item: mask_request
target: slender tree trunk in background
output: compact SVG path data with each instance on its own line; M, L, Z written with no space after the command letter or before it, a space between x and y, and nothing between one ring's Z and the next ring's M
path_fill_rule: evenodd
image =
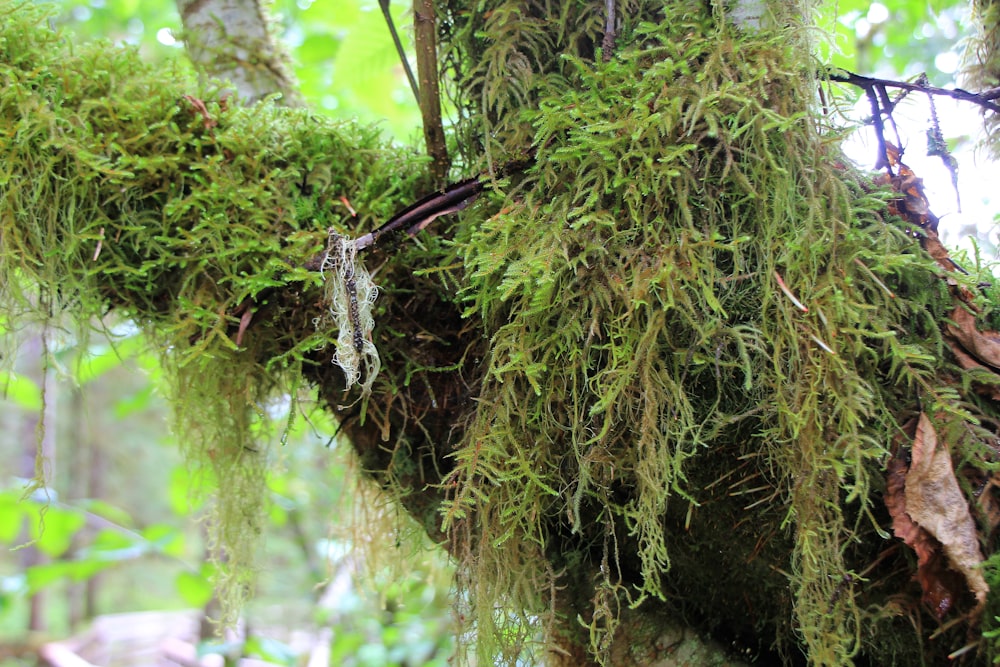
M106 447L110 448L114 445L113 441L100 436L96 437L92 430L87 428L87 439L89 458L86 468L87 476L87 483L86 498L107 498L105 482L109 457L105 452ZM83 619L93 619L98 614L98 596L101 589L104 577L101 572L85 580Z
M47 487L54 476L56 461L56 396L53 371L48 367L48 350L45 337L47 333L43 330L31 335L21 348L20 358L32 364L32 368L26 368L21 371L40 386L46 401L41 415L28 413L23 416L19 435L23 453L20 465L20 475L26 479L33 479L41 487ZM39 591L30 597L27 628L31 633L46 630L47 592ZM21 567L25 569L45 562L46 557L32 545L18 551ZM26 534L17 541L24 544L31 540Z
M66 430L65 439L66 464L71 472L66 481L66 498L72 501L89 497L90 466L91 454L90 450L91 442L89 435L84 394L80 387L75 387L71 390L70 403L67 411L67 418L74 427ZM75 631L87 618L87 585L92 579L85 582L72 582L66 587L68 626ZM79 549L93 537L89 528L85 527L74 535L71 553Z
M67 498L73 500L105 498L104 478L106 470L103 448L104 439L95 436L88 410L88 394L96 389L92 384L86 391L76 386L72 391L67 418L72 427L64 430L66 441L63 451L69 460L65 463L68 474L65 481ZM98 572L83 582L70 584L67 592L69 623L71 628L77 628L83 623L93 618L97 612L97 596L102 584L103 574ZM89 523L74 535L74 551L91 541L100 528ZM110 433L110 444L114 444L114 435Z
M257 101L267 94L281 93L281 104L293 106L301 103L295 79L290 69L286 53L276 40L265 5L259 0L178 0L177 4L184 28L184 39L187 52L198 70L206 76L232 82L238 97L248 103Z

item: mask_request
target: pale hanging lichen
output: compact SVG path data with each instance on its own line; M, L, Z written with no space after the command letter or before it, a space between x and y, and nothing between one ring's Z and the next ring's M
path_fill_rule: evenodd
M321 267L325 287L324 300L328 308L328 313L338 329L335 354L332 361L342 369L346 377L348 389L359 383L364 397L370 394L372 385L381 367L378 351L372 340L374 324L372 309L378 295L378 289L364 265L357 261L357 247L353 239L343 236L331 228Z

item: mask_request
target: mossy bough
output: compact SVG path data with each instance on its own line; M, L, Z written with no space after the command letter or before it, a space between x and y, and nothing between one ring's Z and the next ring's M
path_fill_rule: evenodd
M620 607L664 604L762 648L772 645L793 661L801 648L812 664L840 665L864 654L878 662L918 660L925 647L915 641L896 599L861 579L886 577L907 588L899 556L884 563L883 465L902 424L921 406L949 428L975 434L953 440L964 457L992 467L995 455L970 454L992 440L997 407L955 387L955 373L938 330L953 305L947 288L904 224L888 220L884 198L851 173L836 148L834 132L809 115L818 83L796 10L772 3L780 30L744 33L698 2L632 6L611 63L595 57L597 4L563 5L556 30L545 3L495 2L476 14L454 12L451 47L478 65L458 84L470 127L482 126L489 155L516 155L529 144L537 148L537 169L517 185L503 212L465 231L468 313L481 317L490 340L489 368L479 397L481 407L456 458L445 519L471 537L466 577L480 606L480 629L494 627L499 645L511 633L504 616L497 625L494 603L546 614L552 628L582 622L594 655L610 657Z
M389 147L374 128L328 121L303 110L287 110L264 102L248 109L228 105L211 91L199 92L192 76L175 64L159 70L141 62L136 51L103 44L74 47L44 26L44 12L22 4L0 4L0 155L0 239L0 267L4 304L15 310L36 309L45 318L75 317L83 330L111 309L143 326L164 353L180 439L195 464L207 466L219 491L213 534L218 549L224 550L223 589L237 603L253 577L253 562L267 496L264 481L268 455L254 433L269 398L300 385L304 366L330 366L339 332L326 313L322 273L309 265L324 252L328 226L353 234L372 225L415 197L423 175L412 155ZM339 199L345 196L363 213L354 217ZM342 373L336 384L342 391L347 384Z
M776 647L788 660L843 665L859 654L879 664L933 661L967 641L959 627L922 646L931 618L921 611L905 553L883 537L890 524L880 499L889 448L917 410L929 414L960 460L994 467L997 407L973 385L996 380L956 367L939 330L954 306L949 288L908 229L887 217L886 198L840 162L834 133L809 116L817 81L797 24L805 8L775 2L778 30L743 34L702 2L638 3L625 15L611 62L596 58L605 3L494 2L443 8L445 49L456 66L466 158L536 155L536 168L453 224L381 256L373 338L383 364L368 396L344 393L345 375L330 363L339 332L314 327L327 311L318 270L329 227L355 237L422 193L423 165L380 142L372 131L269 106L229 110L179 77L149 71L131 53L102 45L73 51L39 24L33 9L5 4L0 12L0 118L5 159L0 168L0 264L7 303L53 305L85 321L112 306L148 328L162 344L174 380L178 420L196 459L212 468L222 491L218 533L230 555L231 590L240 592L250 569L266 454L252 438L254 416L270 393L314 381L330 406L351 405L342 422L367 469L460 561L483 656L511 661L541 621L553 660L625 660L628 637L658 636L641 622L679 614L755 650ZM989 318L997 299L986 293L978 298ZM365 214L352 218L339 196Z

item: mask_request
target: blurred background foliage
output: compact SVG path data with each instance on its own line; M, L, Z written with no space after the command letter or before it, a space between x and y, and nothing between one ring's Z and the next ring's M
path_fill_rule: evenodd
M7 463L0 484L0 667L32 664L39 644L77 632L96 616L135 610L212 609L211 567L206 564L202 519L210 480L192 479L170 434L157 357L128 322L94 322L95 328L111 333L83 339L60 329L6 331L0 318L4 364L0 374L0 456ZM267 408L272 425L264 436L279 442L270 479L271 515L257 594L246 613L247 631L236 641L222 641L204 632L201 651L257 656L277 665L444 665L454 649L449 564L406 519L363 482L329 415L313 407L315 398L307 393ZM376 0L277 0L271 11L290 50L304 97L317 112L379 124L395 141L415 145L420 139L419 116ZM925 72L934 86L956 86L961 39L968 31L968 3L943 0L884 1L843 0L825 3L820 24L836 36L823 53L828 62L853 71L890 78L909 78ZM131 44L151 60L183 58L178 14L172 0L62 1L56 23L79 41L101 39ZM993 253L996 232L981 216L958 230ZM412 16L403 2L393 2L393 14L407 48L412 48ZM969 122L959 120L945 130L950 147L971 146ZM44 453L46 487L29 490L38 452ZM915 110L914 134L925 132L927 111ZM858 154L862 163L874 153L862 138ZM939 174L944 196L952 198L950 180ZM860 94L843 90L848 109ZM970 197L990 206L988 191Z

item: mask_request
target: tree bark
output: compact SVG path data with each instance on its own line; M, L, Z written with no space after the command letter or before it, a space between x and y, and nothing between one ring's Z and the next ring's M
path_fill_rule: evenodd
M294 76L289 67L287 54L274 36L274 29L260 0L178 0L178 8L184 29L184 40L187 51L196 68L207 77L219 79L233 83L235 94L246 103L253 103L270 94L280 94L282 104L296 106L302 104Z

